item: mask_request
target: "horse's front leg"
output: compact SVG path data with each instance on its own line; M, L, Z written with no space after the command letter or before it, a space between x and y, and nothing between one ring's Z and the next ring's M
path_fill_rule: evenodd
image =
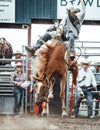
M60 79L60 94L62 105L62 117L67 116L65 102L65 93L66 79L66 72Z
M40 115L45 116L49 116L49 103L47 102L48 103L45 102L44 101L42 105L43 109L42 114Z

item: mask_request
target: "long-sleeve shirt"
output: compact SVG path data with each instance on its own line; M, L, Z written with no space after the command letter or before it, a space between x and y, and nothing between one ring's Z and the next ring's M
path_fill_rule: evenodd
M79 71L77 80L78 84L78 86L86 86L87 87L91 85L96 86L97 86L96 82L95 77L92 71L88 68L87 68L86 72L82 67ZM82 80L85 75L86 78L83 80Z
M18 71L16 71L12 73L10 78L12 85L13 83L15 87L17 87L19 82L23 83L25 81L26 77L25 78L25 73L22 73L21 75L16 72Z
M63 30L67 30L67 35L71 30L71 33L72 31L76 38L77 37L78 37L82 23L83 23L85 15L85 9L86 7L83 0L81 3L81 11L78 13L76 15L79 21L76 26L77 27L74 26L69 17L69 14L67 13L66 17L64 17L60 23L60 28L62 31L63 33Z

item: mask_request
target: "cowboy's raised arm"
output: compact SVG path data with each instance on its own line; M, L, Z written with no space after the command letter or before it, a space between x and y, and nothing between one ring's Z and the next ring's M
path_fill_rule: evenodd
M79 12L77 15L77 16L81 24L83 23L86 11L86 6L84 2L84 0L80 0L81 8L80 14Z

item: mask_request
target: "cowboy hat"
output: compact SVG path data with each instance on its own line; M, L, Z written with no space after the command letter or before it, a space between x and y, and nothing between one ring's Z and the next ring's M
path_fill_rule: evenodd
M18 55L22 55L20 56L24 55L19 51L16 51L14 54L14 56Z
M96 64L96 66L100 66L100 62L96 62L95 66Z
M80 66L82 66L84 64L90 65L91 62L86 59L85 59L80 62Z
M76 13L80 12L80 9L78 8L71 7L68 9L71 13L75 12Z

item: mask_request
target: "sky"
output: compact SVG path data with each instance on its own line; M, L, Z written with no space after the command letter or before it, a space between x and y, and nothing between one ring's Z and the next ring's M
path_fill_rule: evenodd
M5 37L8 42L11 43L12 46L15 53L18 50L22 52L22 46L26 46L28 43L27 44L28 39L27 41L28 37L28 33L27 29L9 29L3 28L5 29L0 29L0 37ZM77 40L82 41L95 41L100 42L100 26L92 25L93 26L89 25L82 25L79 37L79 39ZM50 24L48 25L49 24L43 25L45 24L32 24L32 30L31 43L32 47L34 43L35 44L39 37L40 36L41 36L45 33L47 28L51 26ZM89 43L87 44L86 42L86 46L96 46L100 47L100 44L99 43L95 44L97 43ZM96 52L99 50L94 51L96 50L92 50L92 51ZM97 59L95 58L94 58L95 60Z

